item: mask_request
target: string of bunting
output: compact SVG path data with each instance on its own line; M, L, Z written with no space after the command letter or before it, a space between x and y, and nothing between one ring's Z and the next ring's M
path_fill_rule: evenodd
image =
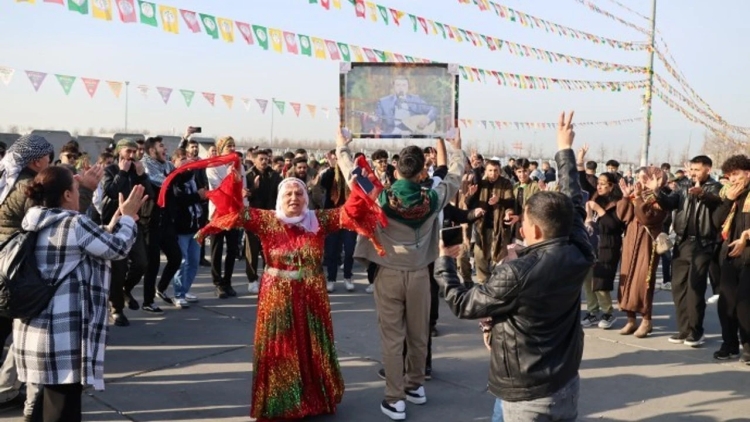
M407 15L410 19L412 30L416 33L422 32L426 35L441 36L445 40L452 40L459 43L467 42L475 47L486 48L494 52L505 51L518 57L528 57L552 63L564 63L599 69L603 71L618 71L633 74L643 74L647 73L646 67L599 61L573 56L546 50L497 38L490 35L482 34L396 9L368 1L362 0L356 0L348 2L354 7L356 18L368 19L375 23L380 22L387 26L392 22L397 27L401 27L403 17ZM327 10L331 10L329 2L320 3ZM318 0L309 0L309 4L320 4Z
M312 118L323 114L328 119L332 110L338 113L338 108L276 99L265 99L231 95L202 91L201 96L209 103L211 107L215 107L217 97L221 97L228 109L232 109L236 99L240 99L246 110L249 111L253 103L257 104L262 114L266 113L269 104L273 103L282 115L288 110L287 105L292 109L296 117L300 117L303 105ZM93 99L97 92L101 82L106 82L115 98L119 99L124 85L122 81L105 80L61 74L53 74L66 95L70 94L76 81L80 80L89 96ZM460 124L466 127L478 127L496 129L506 128L527 129L551 129L556 127L556 123L522 122L470 119L460 119ZM175 92L179 91L187 107L191 107L194 97L200 91L159 86L153 87L143 84L134 84L137 90L145 99L149 99L153 88L158 93L158 97L167 105ZM50 73L25 69L25 73L35 92L39 90ZM641 120L638 118L612 121L590 122L575 123L580 126L610 126L621 125ZM9 85L15 74L15 69L5 66L0 66L0 79L5 85Z
M528 28L535 29L544 29L546 32L581 40L586 40L598 44L607 45L611 47L631 51L641 51L646 50L647 45L608 38L585 32L542 19L494 2L487 0L457 0L460 4L477 6L482 11L494 11L498 17L509 22L516 23Z
M609 0L609 1L626 10L637 16L650 22L651 18L642 14L641 13L636 11L616 0Z
M117 12L120 22L128 24L139 22L145 26L159 27L160 20L162 29L167 33L180 34L180 16L189 33L198 33L203 32L211 38L231 43L235 43L235 27L247 45L255 45L263 50L296 55L325 60L341 61L370 62L428 63L432 60L402 54L354 45L293 32L182 9L142 0L118 0L114 6L108 1L67 0L68 11L83 15L88 15L106 21L113 21ZM498 85L520 89L549 89L553 87L565 90L594 90L617 91L641 89L646 86L646 80L628 81L607 81L573 80L515 74L466 66L459 66L463 79L472 82L496 81ZM64 0L44 0L45 3L64 5ZM35 4L33 0L16 0L17 3ZM333 0L328 0L335 6Z

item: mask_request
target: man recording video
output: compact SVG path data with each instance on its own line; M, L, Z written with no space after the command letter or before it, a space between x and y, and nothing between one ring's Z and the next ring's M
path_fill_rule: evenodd
M409 94L409 80L404 77L396 77L392 82L393 94L382 98L378 101L376 115L370 118L375 122L379 122L380 134L406 135L417 133L431 133L435 131L434 124L437 114L436 108L429 105L417 95Z

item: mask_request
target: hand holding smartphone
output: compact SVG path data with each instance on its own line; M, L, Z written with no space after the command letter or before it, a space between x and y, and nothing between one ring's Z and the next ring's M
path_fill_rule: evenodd
M440 232L441 238L445 247L449 247L458 245L462 244L464 240L463 233L463 229L460 225L455 227L443 228Z

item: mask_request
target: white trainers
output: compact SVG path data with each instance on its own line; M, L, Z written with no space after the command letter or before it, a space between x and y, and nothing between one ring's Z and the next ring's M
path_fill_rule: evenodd
M189 293L185 294L185 300L190 303L196 303L199 301L197 297L198 296L196 296L192 294Z
M405 412L406 406L405 402L402 399L392 404L388 404L384 399L381 404L381 410L385 415L389 417L393 420L405 420L406 416Z
M424 404L427 402L425 391L423 385L418 388L414 390L405 389L406 396L406 400L411 403L419 405Z
M252 295L257 295L259 291L259 282L257 281L253 282L250 282L248 285L248 293Z
M175 298L173 302L174 302L174 306L181 309L187 308L191 307L190 306L187 300L182 298Z
M335 282L333 282L329 281L328 283L327 281L327 289L328 293L331 293L335 291Z
M344 280L346 289L349 292L351 292L355 290L355 287L351 279L346 279Z
M706 300L706 303L709 304L715 304L717 303L719 299L719 295L718 294L714 294Z
M374 284L369 284L365 291L366 291L366 293L370 294L374 293Z

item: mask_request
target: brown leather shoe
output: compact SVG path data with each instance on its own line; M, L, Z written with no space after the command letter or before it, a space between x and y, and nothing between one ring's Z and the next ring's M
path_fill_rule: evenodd
M622 335L630 335L636 332L637 328L636 326L636 322L635 318L628 318L626 325L620 330L619 334Z
M643 319L641 323L637 330L634 334L635 337L640 338L644 338L648 336L653 330L653 328L651 320L647 320Z

